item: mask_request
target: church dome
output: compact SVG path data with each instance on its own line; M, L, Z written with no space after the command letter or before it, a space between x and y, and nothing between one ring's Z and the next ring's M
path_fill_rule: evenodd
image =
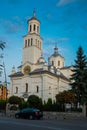
M34 8L33 15L29 20L28 18L28 22L32 20L37 20L40 24L40 22L36 17L36 12Z
M53 57L58 57L59 56L63 58L58 52L58 47L55 46L54 51L54 52L50 57L50 58Z
M43 63L45 63L45 60L43 56L41 56L38 61L40 64Z

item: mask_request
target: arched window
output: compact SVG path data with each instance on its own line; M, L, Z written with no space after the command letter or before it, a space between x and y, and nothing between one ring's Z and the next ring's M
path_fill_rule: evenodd
M38 94L39 90L39 86L36 86L36 91Z
M30 27L30 33L32 29L32 28L31 24Z
M41 41L40 43L40 50L41 48Z
M52 66L54 66L54 61L52 61Z
M28 46L30 46L30 39L28 39Z
M26 89L25 91L27 94L28 90L28 83L26 83Z
M51 94L51 86L49 86L49 94Z
M16 92L15 92L17 95L18 91L18 87L16 87Z
M31 37L31 47L33 44L33 39Z
M58 61L58 66L60 66L60 61Z
M37 39L35 39L36 43L36 47L37 45Z
M36 25L34 23L33 30L34 32L36 29Z
M37 31L39 34L39 26L37 26Z

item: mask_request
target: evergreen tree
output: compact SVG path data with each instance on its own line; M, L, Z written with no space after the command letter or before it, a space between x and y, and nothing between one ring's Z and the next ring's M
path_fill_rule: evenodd
M71 71L73 71L73 73L71 77L72 77L71 80L71 84L73 92L75 93L77 102L85 104L83 103L87 103L87 59L86 55L85 55L83 50L81 46L80 46L77 51L77 57L76 55L75 65L73 67L75 68Z

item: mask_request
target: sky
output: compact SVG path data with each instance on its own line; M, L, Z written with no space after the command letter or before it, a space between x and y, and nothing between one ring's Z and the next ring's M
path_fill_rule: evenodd
M76 59L76 50L77 52L79 46L82 46L84 52L87 56L87 0L0 0L0 41L6 42L6 46L4 50L0 50L0 54L1 54L5 55L3 59L0 58L0 62L3 63L4 60L6 70L7 80L10 81L8 75L12 74L11 73L12 67L15 66L17 71L17 67L21 65L22 59L23 40L23 36L28 33L28 29L27 20L31 18L33 15L34 7L36 11L36 15L37 19L39 19L41 23L40 28L40 34L43 39L43 55L47 62L49 55L53 54L55 45L57 45L59 53L65 58L65 66L68 66L74 64L74 60ZM2 73L2 77L0 77L4 82L4 76Z

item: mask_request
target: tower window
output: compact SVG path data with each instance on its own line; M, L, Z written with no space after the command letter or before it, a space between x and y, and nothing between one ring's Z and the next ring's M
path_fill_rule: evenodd
M25 91L27 94L28 90L28 83L26 83L26 89Z
M34 24L33 30L35 31L36 29L36 25Z
M54 66L54 61L52 61L52 66Z
M36 91L38 94L39 90L39 86L36 86Z
M32 28L31 24L30 27L30 33L32 29Z
M30 39L28 39L28 46L30 46Z
M58 61L58 66L60 66L60 61Z
M49 85L49 94L51 94L51 87Z
M33 39L31 37L31 47L33 44Z
M37 26L37 31L39 34L39 26Z
M37 45L37 39L35 40L36 42L36 47Z

